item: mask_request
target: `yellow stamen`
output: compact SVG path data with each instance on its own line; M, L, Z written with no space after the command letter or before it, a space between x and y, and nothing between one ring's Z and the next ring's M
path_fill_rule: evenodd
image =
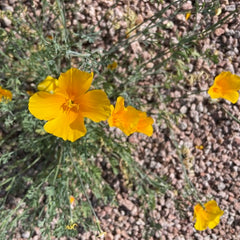
M66 101L63 105L63 107L62 105L64 111L68 111L71 110L77 112L78 112L79 108L79 105L75 103L74 102L73 100L69 99L67 100Z

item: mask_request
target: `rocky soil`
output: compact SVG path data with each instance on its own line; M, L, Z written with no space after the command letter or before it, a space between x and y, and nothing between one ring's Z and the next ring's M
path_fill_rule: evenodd
M178 124L174 124L172 132L167 129L165 124L154 124L155 131L151 139L140 134L133 134L128 140L132 143L138 145L135 154L136 161L147 169L161 176L167 175L177 191L170 191L163 196L157 196L157 204L153 214L154 220L161 225L161 229L155 232L149 239L168 240L205 240L209 239L220 240L235 240L240 239L240 125L227 112L240 119L240 113L239 108L240 100L234 105L224 100L212 101L206 91L213 82L215 76L222 71L228 71L240 75L240 17L230 20L212 33L207 37L199 42L198 49L203 52L208 48L218 56L219 62L215 64L207 61L200 57L188 63L188 72L185 79L187 88L180 85L168 92L174 100L168 104L168 110L174 113L181 113L182 117ZM124 34L127 27L124 17L129 9L137 14L136 21L141 22L150 17L158 10L159 6L151 1L118 1L108 21L98 23L101 18L115 2L110 0L79 0L82 6L77 14L68 16L68 25L75 26L79 20L85 27L97 24L102 33L103 44L107 49L109 42L117 41L118 37ZM144 218L143 210L139 207L137 199L116 187L119 206L95 207L103 229L106 233L105 240L142 240L149 223ZM187 202L188 206L182 217L176 207L174 200L181 196L185 183L183 170L179 156L176 151L175 141L182 152L183 160L191 181L198 190L203 199L211 198L215 199L224 211L220 224L214 229L201 232L194 230L193 213L193 203ZM220 16L226 15L239 7L238 1L220 0L221 14L211 16L212 25L216 22ZM192 15L187 21L183 15L178 16L180 24L174 26L173 31L189 31L196 16ZM14 239L41 239L40 233L36 227L36 235L30 238L29 232L18 232ZM15 0L1 1L0 5L2 10L14 11ZM97 238L92 233L80 233L78 238L71 238L86 240ZM184 12L193 9L193 3L188 0L183 6ZM0 24L6 28L11 28L11 23L9 19L3 19ZM157 111L166 107L159 102L159 109L155 109L150 113L153 118L157 116ZM118 31L112 25L112 17L119 26ZM136 46L132 46L133 55L136 50ZM203 18L198 12L198 19ZM147 104L149 100L146 96L145 103ZM181 97L185 94L189 94L188 97ZM170 8L168 15L172 13ZM203 92L193 93L200 90Z

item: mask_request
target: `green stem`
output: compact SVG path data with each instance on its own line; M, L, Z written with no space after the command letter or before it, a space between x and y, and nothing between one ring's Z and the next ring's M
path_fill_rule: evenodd
M55 184L57 176L58 176L59 171L62 159L63 159L63 148L61 147L59 154L57 167L55 173L54 177L53 184Z
M86 192L86 190L83 183L80 172L79 171L77 166L76 165L75 161L73 159L71 149L70 147L69 154L70 158L75 170L76 170L77 175L83 192L91 209L92 213L94 216L96 220L96 223L98 231L101 233L103 232L100 225L100 222L96 214L89 198Z
M71 196L69 192L69 178L67 178L67 182L66 187L67 185L67 190L69 198L69 200L68 198L69 202L70 216L70 222L72 225L73 221L72 208L72 205L70 201L70 196Z
M235 121L240 124L240 120L238 119L233 115L224 107L222 105L218 104L231 118Z
M57 5L59 9L61 20L64 30L63 32L64 36L64 40L67 45L68 43L68 34L66 26L66 22L65 13L64 6L61 1L62 0L57 0L56 3L57 1Z
M192 183L188 176L186 169L183 162L183 158L177 143L175 139L176 139L174 134L171 130L171 134L173 137L171 139L173 144L177 150L177 155L178 155L181 162L181 164L184 176L185 181L187 184L191 192L197 201L198 202L204 207L204 206L201 201L197 191L195 187Z

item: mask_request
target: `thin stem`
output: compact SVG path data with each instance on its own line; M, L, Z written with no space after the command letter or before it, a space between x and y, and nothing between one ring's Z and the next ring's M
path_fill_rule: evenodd
M61 19L64 30L63 32L64 34L64 40L67 45L68 43L68 34L66 26L66 22L65 13L63 2L62 4L61 0L57 0L57 5L59 9Z
M181 1L179 0L178 0L174 2L169 4L169 5L158 12L154 15L150 17L141 23L132 28L128 33L129 34L137 29L142 25L148 21L151 22L143 29L146 30L146 29L148 30L153 27L158 25L160 23L154 23L158 20L162 21L163 23L163 19L162 15L173 5ZM120 41L116 44L113 45L106 54L109 55L115 52L120 47L126 48L131 44L129 43L135 42L138 36L140 37L144 31L140 31L142 32L138 32L135 34L126 39ZM124 44L127 43L129 44Z
M204 208L204 206L201 201L197 191L195 187L192 183L189 178L185 167L183 162L183 158L178 146L178 145L175 139L176 139L174 134L171 130L171 136L172 134L173 138L171 138L172 142L177 150L177 155L178 155L181 162L181 164L184 176L185 181L188 185L191 192L196 199L198 203L199 202Z
M63 148L61 147L58 159L58 162L54 177L53 184L55 184L57 176L58 176L59 171L60 167L63 157Z
M68 198L69 203L70 215L70 223L74 222L73 221L72 209L72 205L70 201L70 196L71 196L69 192L69 178L67 178L67 185L66 183L68 195L69 199Z
M100 222L96 214L89 198L86 192L86 190L83 183L80 173L72 156L71 149L69 151L70 158L75 170L76 170L77 175L82 189L84 194L87 199L87 201L96 220L96 223L98 231L101 233L103 232L101 228L99 222L100 224Z
M233 115L224 107L222 105L218 104L231 118L235 121L240 124L240 120L238 119Z

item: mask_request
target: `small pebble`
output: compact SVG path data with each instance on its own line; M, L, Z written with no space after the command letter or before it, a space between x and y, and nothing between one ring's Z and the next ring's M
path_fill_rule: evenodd
M24 238L29 239L30 235L30 231L27 231L23 233L22 236Z

